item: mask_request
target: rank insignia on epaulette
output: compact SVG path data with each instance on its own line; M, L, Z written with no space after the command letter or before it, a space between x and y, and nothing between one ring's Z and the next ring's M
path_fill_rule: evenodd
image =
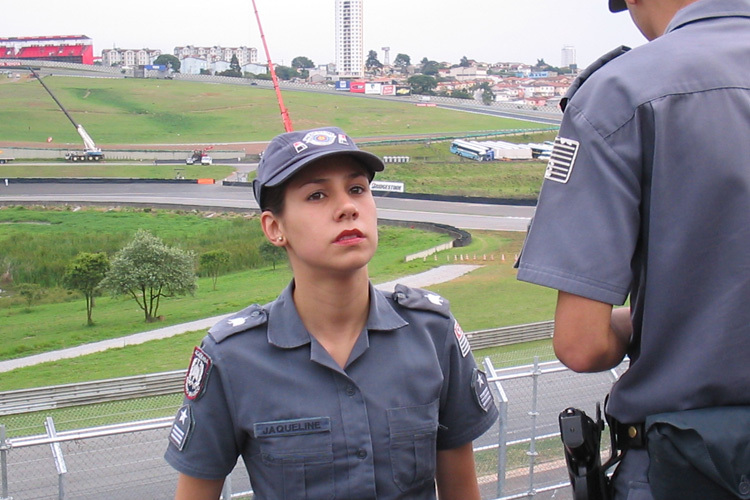
M487 379L486 374L477 368L474 368L472 378L472 384L473 394L475 401L478 405L485 413L488 412L493 402L493 397Z
M185 379L184 386L184 392L186 397L190 400L198 400L205 390L212 365L212 359L199 347L195 347Z
M183 450L188 441L193 428L194 422L191 408L189 404L186 404L179 409L170 431L169 440L179 451Z
M457 321L454 324L454 333L456 337L462 356L465 358L470 351L470 344L466 335Z

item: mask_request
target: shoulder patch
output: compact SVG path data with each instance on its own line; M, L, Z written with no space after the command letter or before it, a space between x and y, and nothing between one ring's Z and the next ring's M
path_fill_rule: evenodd
M211 358L199 347L195 347L184 382L184 393L188 400L197 400L202 396L205 390L211 370L213 364Z
M449 301L439 295L424 289L416 288L411 288L400 284L396 284L392 297L399 305L411 309L433 311L446 317L450 317Z
M471 386L475 402L483 412L487 413L494 402L493 396L489 387L486 374L477 368L473 369Z
M466 357L471 349L469 341L466 335L457 320L454 325L454 332L462 357Z
M218 343L233 335L256 327L265 324L268 318L266 309L257 304L254 304L220 321L211 327L208 332L211 337Z
M190 437L194 426L194 422L191 408L189 404L186 404L179 409L170 431L169 440L179 451L183 451Z
M545 179L565 184L570 178L575 161L578 153L579 145L578 141L557 136L555 140L552 152L545 171Z

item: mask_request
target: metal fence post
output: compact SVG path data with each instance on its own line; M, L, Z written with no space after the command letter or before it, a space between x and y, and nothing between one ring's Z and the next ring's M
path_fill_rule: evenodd
M501 498L503 494L504 485L506 477L507 457L507 430L506 430L508 411L508 398L504 390L500 381L496 381L494 385L499 396L498 407L499 412L498 425L497 486L497 498ZM490 357L484 358L484 364L490 375L490 379L496 379L497 375Z
M9 442L6 439L6 430L5 425L0 424L0 481L1 485L0 494L0 500L12 500L12 497L9 497L9 493L7 465L7 454L11 447Z
M538 385L541 372L539 366L539 357L534 355L534 362L532 376L533 386L532 399L532 408L529 414L531 418L531 431L529 449L527 453L529 457L529 488L528 495L533 497L535 493L534 486L534 470L536 457L538 454L535 447L537 418L539 414L538 409Z
M224 500L231 500L232 496L231 475L226 475L224 483L222 488L221 499Z
M64 488L64 477L67 472L67 469L61 447L59 442L55 441L50 444L58 475L58 500L64 500L65 495ZM52 439L57 437L55 426L52 417L46 417L45 426L48 436Z

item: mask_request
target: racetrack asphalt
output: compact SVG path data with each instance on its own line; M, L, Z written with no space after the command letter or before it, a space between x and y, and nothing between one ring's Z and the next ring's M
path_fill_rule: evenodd
M117 338L92 343L15 359L0 361L0 373L7 372L15 369L57 360L71 358L117 348L144 343L148 341L166 338L188 332L207 329L232 313L170 326ZM396 280L374 285L378 289L392 292L396 284L402 284L410 287L423 288L436 284L450 281L470 272L481 266L464 264L445 265L420 273L403 277Z

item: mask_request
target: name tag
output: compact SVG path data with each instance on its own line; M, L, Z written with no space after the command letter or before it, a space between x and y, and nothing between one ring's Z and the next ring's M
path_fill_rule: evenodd
M254 430L256 438L275 436L285 436L326 432L330 432L331 426L330 417L317 417L311 418L266 422L262 422L254 424Z

